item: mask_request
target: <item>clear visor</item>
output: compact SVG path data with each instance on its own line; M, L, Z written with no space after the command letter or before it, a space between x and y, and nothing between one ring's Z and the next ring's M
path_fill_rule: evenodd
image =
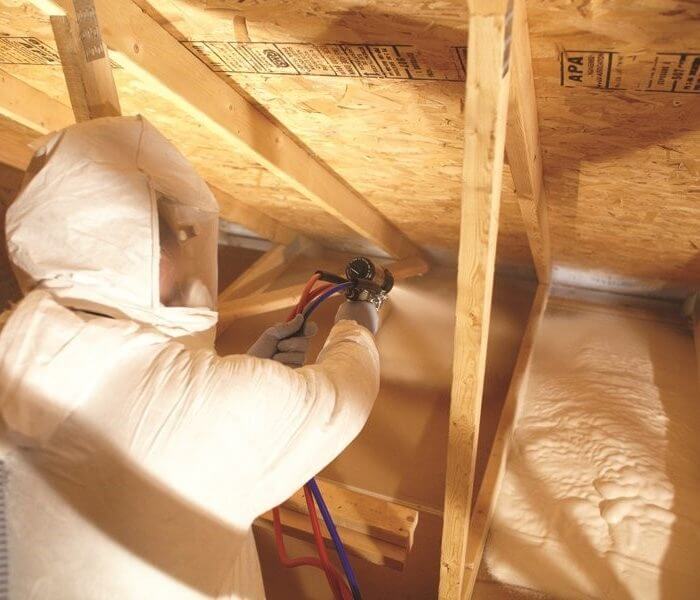
M157 201L159 224L160 258L160 302L165 306L216 309L217 285L217 262L218 214L182 204L165 196L159 196Z

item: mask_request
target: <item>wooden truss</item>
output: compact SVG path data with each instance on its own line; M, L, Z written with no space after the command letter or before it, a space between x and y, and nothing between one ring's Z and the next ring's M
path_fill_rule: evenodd
M441 600L456 600L471 596L505 464L505 459L515 408L530 360L533 339L546 303L551 268L546 206L542 176L534 86L524 0L470 0L468 55L465 115L465 149L452 391L451 397L439 595ZM490 316L504 153L505 145L540 285L521 347L484 480L477 499L476 512L472 517L472 498Z
M551 266L546 197L544 189L525 0L469 0L469 32L465 114L465 142L455 335L439 596L443 600L470 598L503 474L516 407L526 381L536 332L547 303ZM84 119L121 113L106 47L150 88L174 101L213 133L229 141L317 205L398 261L391 267L398 279L423 274L429 269L418 248L363 197L276 120L211 72L132 0L32 0L50 15L73 110L8 74L0 71L0 113L42 134ZM490 317L504 156L506 152L539 283L484 477L472 511L475 464ZM274 245L220 294L222 322L291 306L297 301L299 285L266 292L265 288L300 254L314 250L316 243L262 212L236 201L224 190L212 187L214 195L229 206L238 222ZM390 502L327 483L352 552L373 562L400 568L411 545L418 512ZM285 506L286 532L303 539L309 534L300 516L304 508L293 497ZM24 169L29 154L18 157L13 166Z

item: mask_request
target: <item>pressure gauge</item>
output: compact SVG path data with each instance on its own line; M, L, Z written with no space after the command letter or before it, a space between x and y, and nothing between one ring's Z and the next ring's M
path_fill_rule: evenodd
M364 280L373 280L376 272L374 264L368 259L364 257L356 257L349 262L346 267L346 278L351 281Z
M386 269L382 267L375 267L372 261L365 257L356 257L349 262L346 267L346 278L354 284L346 290L346 297L350 300L371 302L379 309L383 303L392 287L394 282L392 274Z

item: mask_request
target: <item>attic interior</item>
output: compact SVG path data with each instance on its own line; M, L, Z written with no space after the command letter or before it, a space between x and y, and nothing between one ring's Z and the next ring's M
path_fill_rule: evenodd
M388 268L396 277L376 339L381 359L381 386L373 411L359 437L318 476L351 557L364 598L455 599L548 598L691 599L700 587L700 301L694 301L700 282L700 6L692 0L402 0L0 0L0 187L4 214L19 192L37 139L79 121L114 115L143 115L189 160L220 203L218 354L243 354L267 326L283 320L316 269L340 274L350 258L361 254ZM279 562L269 515L261 516L254 527L267 599L333 598L322 572L310 568L285 569ZM302 499L295 496L282 506L286 548L291 557L314 554ZM21 296L3 244L0 286L4 322ZM319 308L311 356L317 356L333 324L337 299Z

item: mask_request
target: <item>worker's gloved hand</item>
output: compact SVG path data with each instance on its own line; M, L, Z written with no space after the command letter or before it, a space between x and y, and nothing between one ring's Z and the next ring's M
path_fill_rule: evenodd
M308 322L304 325L303 315L298 315L289 322L277 324L267 329L249 349L246 354L260 358L272 359L293 368L303 366L311 339L317 332L317 325L312 322Z
M340 305L336 315L335 322L342 320L351 320L355 321L360 325L368 329L374 335L379 328L379 314L377 309L371 302L363 301L353 301L347 300Z

